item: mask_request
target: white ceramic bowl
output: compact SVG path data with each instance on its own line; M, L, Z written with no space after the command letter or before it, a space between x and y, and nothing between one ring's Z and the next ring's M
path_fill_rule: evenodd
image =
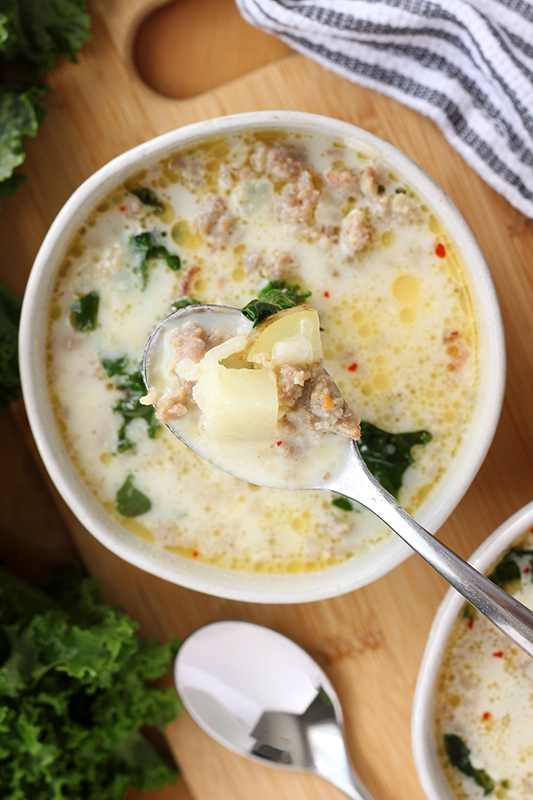
M179 149L221 136L252 130L283 130L328 136L334 139L357 139L365 149L375 150L423 196L452 238L469 274L478 315L482 370L477 403L471 428L449 470L417 514L417 519L429 530L435 532L456 506L478 471L493 437L500 413L505 379L505 356L503 331L498 303L489 270L474 237L452 202L427 174L405 155L390 144L363 130L344 122L299 112L273 111L235 115L201 122L175 130L132 149L107 164L80 186L67 202L52 225L36 258L26 290L21 321L20 354L23 389L30 424L45 465L61 495L84 526L103 544L122 558L149 572L181 585L215 595L247 601L284 603L311 601L341 594L366 584L385 574L412 552L398 537L392 536L363 556L321 571L287 575L247 574L199 563L164 551L143 541L129 532L107 514L85 485L72 464L57 428L48 393L45 362L45 334L49 301L57 270L71 239L86 217L110 191L144 166L158 161Z
M438 756L435 732L434 703L435 687L444 653L451 630L464 604L464 598L451 588L441 604L434 619L420 668L414 697L412 715L412 749L420 782L429 800L456 800L456 796L451 790L447 781ZM475 552L469 560L481 573L488 573L499 560L533 524L533 501L518 511L493 532Z

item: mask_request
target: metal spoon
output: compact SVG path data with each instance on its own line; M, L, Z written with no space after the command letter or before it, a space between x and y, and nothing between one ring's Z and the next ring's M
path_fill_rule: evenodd
M196 631L181 646L175 663L175 679L178 692L185 707L195 721L214 739L238 754L282 766L311 771L335 785L353 800L373 800L354 771L346 749L342 731L343 718L339 700L327 677L309 655L291 640L270 629L250 623L229 621L210 624Z
M452 586L524 651L533 657L533 612L471 566L416 522L378 482L367 469L355 442L339 436L335 464L326 464L320 478L304 486L298 481L286 480L278 487L288 489L303 488L328 490L345 496L361 504L377 515ZM162 342L168 331L188 320L194 321L207 330L219 328L221 324L234 335L251 328L251 323L236 309L220 306L190 306L175 313L158 325L148 342L144 355L143 372L145 383L149 389L160 368ZM189 447L203 457L208 457L194 437L195 427L190 427L184 431L176 422L168 425L171 431ZM253 484L254 476L248 473L240 475L234 470L227 470L222 460L212 463Z

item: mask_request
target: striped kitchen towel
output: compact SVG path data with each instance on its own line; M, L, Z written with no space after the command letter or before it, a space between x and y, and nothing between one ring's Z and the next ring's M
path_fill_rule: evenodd
M311 57L345 77L395 98L434 120L449 141L487 182L525 215L533 218L533 4L524 0L372 0L236 0L242 15L248 22L280 37L295 49Z

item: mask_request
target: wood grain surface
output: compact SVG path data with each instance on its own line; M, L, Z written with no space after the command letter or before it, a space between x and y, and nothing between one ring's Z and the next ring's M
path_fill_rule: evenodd
M53 91L47 98L47 118L36 139L27 142L26 185L15 197L4 202L0 215L1 280L22 296L34 257L52 220L74 189L97 168L126 149L175 127L210 117L260 109L293 109L333 116L356 124L392 142L415 160L445 189L469 224L488 260L501 304L508 348L508 379L503 411L494 442L468 493L439 532L440 538L466 558L498 525L533 497L533 224L485 184L452 149L432 122L387 97L358 87L272 41L262 40L264 51L260 68L252 56L257 48L257 32L240 22L230 37L224 27L225 14L213 13L214 0L195 0L196 12L187 18L187 57L182 59L169 22L139 50L137 32L144 17L159 4L145 0L95 0L88 5L93 19L93 36L76 65L61 63L48 78ZM44 567L69 558L75 546L91 573L103 582L109 601L120 603L140 624L142 633L165 639L173 634L183 638L202 624L221 619L243 619L269 626L293 638L320 663L336 688L344 707L348 747L360 776L377 800L423 800L411 753L410 713L417 672L432 618L448 586L416 555L373 584L336 599L299 605L255 605L219 599L175 586L145 573L112 555L75 521L42 474L20 404L0 417L2 497L0 513L0 555L16 570L35 578ZM155 800L286 800L326 800L341 797L339 791L314 776L286 772L239 758L209 739L184 712L165 732L184 775L175 786L149 794ZM145 76L148 62L177 65L173 88L165 88L166 98L144 85L134 65L142 55ZM217 64L234 59L237 47L245 73L231 72L232 80L220 86ZM228 9L228 24L235 25L233 0L217 0ZM204 87L216 87L195 95L199 69ZM206 73L206 48L216 55ZM173 10L175 20L186 19Z

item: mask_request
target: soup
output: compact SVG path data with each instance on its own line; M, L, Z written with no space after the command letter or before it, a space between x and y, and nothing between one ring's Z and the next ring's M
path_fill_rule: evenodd
M499 631L484 617L466 604L450 635L436 687L435 720L439 753L446 777L455 796L460 800L471 800L489 795L506 800L525 800L533 796L533 660ZM530 530L503 559L492 574L491 578L527 606L533 609L533 534Z
M234 569L281 573L320 569L366 552L392 533L372 513L320 491L291 492L256 487L223 473L188 450L138 400L144 392L139 368L146 342L157 324L175 309L193 302L242 307L272 290L292 294L319 311L325 365L346 400L366 424L394 434L427 430L427 437L412 439L412 464L404 471L398 493L401 504L414 515L447 470L472 420L478 389L479 357L476 316L466 273L448 236L422 198L373 153L360 152L361 144L331 141L318 137L270 132L235 136L206 142L145 168L109 194L87 219L72 242L59 271L50 306L47 346L50 393L58 425L75 467L108 513L137 535L180 555ZM384 451L396 446L385 438Z

